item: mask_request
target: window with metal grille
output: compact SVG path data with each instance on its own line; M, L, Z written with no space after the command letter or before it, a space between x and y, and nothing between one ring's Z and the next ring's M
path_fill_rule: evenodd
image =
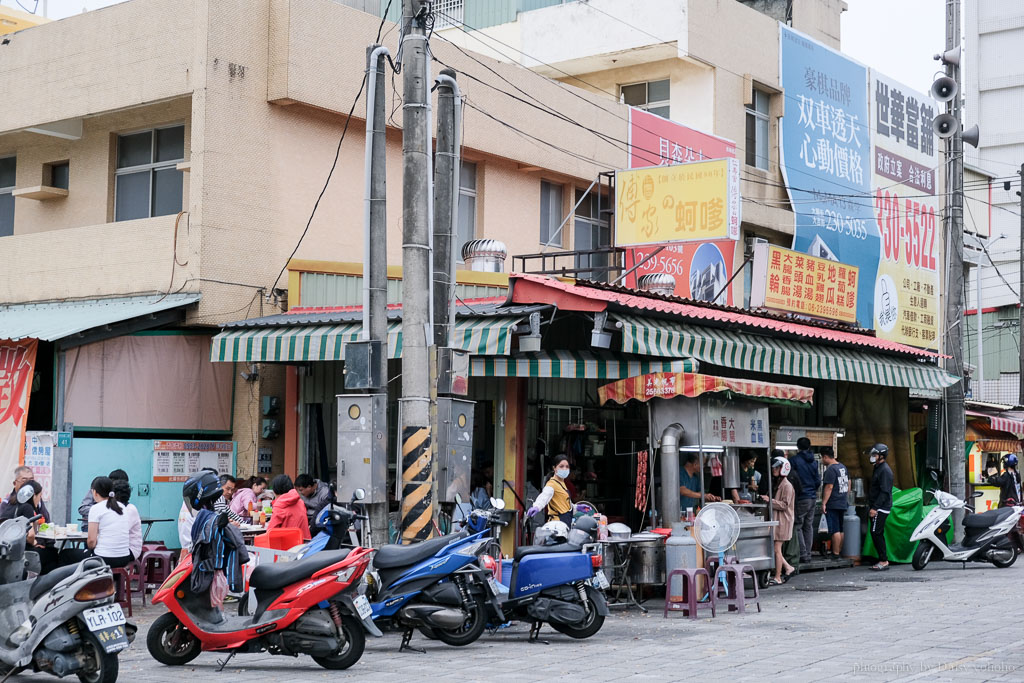
M607 208L607 200L594 192L588 194L583 190L576 190L576 200L579 204L574 215L574 248L578 253L611 247L610 228L607 214L603 214L600 209ZM605 253L593 254L580 253L575 256L576 268L606 268L609 264L609 255ZM577 272L578 277L599 281L608 281L608 274L606 270Z
M0 237L14 235L14 212L15 204L12 192L15 188L16 180L16 157L0 158Z
M666 118L670 118L670 82L668 78L662 80L629 84L620 86L620 96L623 103L639 108Z
M438 29L463 25L464 9L464 0L435 0L433 3L433 12L435 16L434 28Z
M176 169L177 163L184 161L184 125L176 125L117 136L117 165L115 173L115 222L177 213L182 210L183 194L183 172Z

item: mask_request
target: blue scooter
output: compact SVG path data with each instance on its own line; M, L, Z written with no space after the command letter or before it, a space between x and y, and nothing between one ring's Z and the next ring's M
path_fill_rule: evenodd
M413 629L418 628L449 645L464 646L474 642L483 632L488 620L488 612L501 615L501 607L497 596L500 591L489 570L484 568L478 558L494 545L487 529L473 533L467 528L457 533L409 545L385 545L378 549L373 560L373 571L366 573L367 596L371 603L373 621L380 626L403 629L402 649L416 650L409 645ZM324 550L332 550L354 544L356 540L350 533L351 512L333 502L318 513L315 525L322 529L303 551L302 557Z
M491 615L491 625L502 624L511 619L531 622L530 641L536 641L544 622L559 632L577 639L589 638L600 630L609 611L603 591L609 585L600 568L602 555L586 548L596 540L597 525L593 517L585 516L576 520L567 538L555 543L518 547L511 560L501 560L500 582L507 590L501 601L501 611ZM494 511L475 510L470 516L470 525L486 519L490 526L505 525L499 520L500 508ZM486 567L490 558L483 558Z

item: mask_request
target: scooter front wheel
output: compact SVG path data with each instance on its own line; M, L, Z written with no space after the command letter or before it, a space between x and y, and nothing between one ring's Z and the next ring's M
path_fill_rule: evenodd
M478 598L474 608L470 609L464 607L467 617L460 628L446 630L436 627L432 627L438 639L451 646L465 646L477 640L482 634L485 628L487 620L482 600Z
M150 628L147 635L147 647L151 655L160 663L171 666L180 666L188 663L195 659L201 652L201 642L183 626L175 615L171 613L165 613L156 619Z
M912 565L915 570L923 570L928 564L935 549L934 544L922 540L915 551L912 560Z
M349 668L361 658L365 647L365 637L362 624L350 615L342 615L342 631L346 642L335 655L323 656L313 656L314 661L325 669L340 670Z
M88 657L92 660L94 666L77 674L79 679L82 683L116 683L119 673L118 653L107 653L95 638L91 634L83 638L83 649Z

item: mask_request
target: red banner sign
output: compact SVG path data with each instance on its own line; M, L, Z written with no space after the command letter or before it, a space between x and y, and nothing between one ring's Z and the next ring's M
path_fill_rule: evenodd
M37 348L37 339L0 342L0 476L9 476L15 467L24 462L25 431Z

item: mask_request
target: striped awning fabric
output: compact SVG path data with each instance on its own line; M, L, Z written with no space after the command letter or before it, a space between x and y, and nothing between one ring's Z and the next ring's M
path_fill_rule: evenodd
M1011 434L997 430L977 420L967 422L965 437L965 441L977 443L982 450L988 452L1006 452L1021 453L1021 441L1011 438Z
M214 337L211 349L211 361L216 362L298 362L344 360L343 346L347 343L359 340L362 328L360 322L326 325L232 329L222 332ZM494 317L470 318L457 318L454 345L475 355L506 355L510 353L514 326L521 319L517 317ZM389 322L387 344L389 358L400 358L402 351L402 322Z
M705 363L756 372L920 389L942 389L958 381L954 376L935 366L880 353L812 344L666 320L659 320L623 315L617 317L622 324L624 352L665 357L689 357Z
M488 357L478 356L471 359L470 374L477 377L521 377L544 378L610 379L617 379L655 372L687 372L696 368L696 363L689 359L672 359L625 357L612 354L597 354L586 351L557 351L553 352L519 353L509 357Z
M622 404L632 400L647 401L653 398L670 398L681 396L693 398L709 392L731 393L752 398L803 404L811 404L813 397L814 389L795 385L735 379L687 372L658 372L620 380L597 388L601 404L609 400Z
M994 430L1006 432L1013 434L1018 438L1024 437L1024 422L1014 419L996 416L988 416L990 425Z

